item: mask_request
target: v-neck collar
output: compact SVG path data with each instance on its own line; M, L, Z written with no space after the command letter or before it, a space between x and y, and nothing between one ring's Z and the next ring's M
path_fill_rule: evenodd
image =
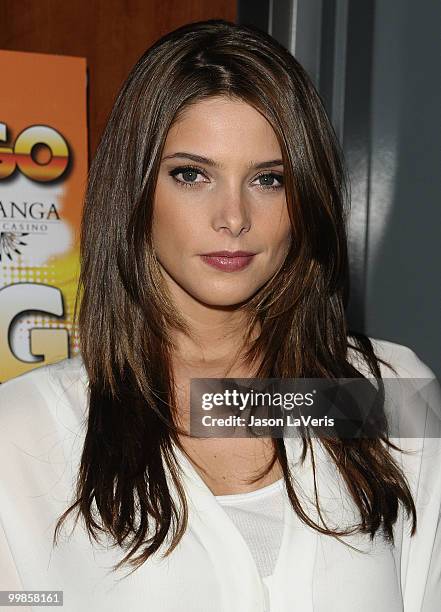
M184 453L174 444L174 449L182 470L185 489L188 494L189 514L189 529L193 530L209 555L221 587L224 610L230 612L264 612L265 608L264 586L255 561L247 544L239 530ZM305 525L294 512L283 485L284 513L284 525L281 545L273 574L265 582L269 585L271 605L275 610L300 609L304 612L313 611L312 587L313 571L318 538L318 532ZM301 501L304 507L303 496L305 492L311 501L313 494L309 453L302 467L298 462L301 446L301 438L285 438L287 457L293 474L294 486L300 485L302 494ZM316 521L317 517L313 507L308 506L308 514Z

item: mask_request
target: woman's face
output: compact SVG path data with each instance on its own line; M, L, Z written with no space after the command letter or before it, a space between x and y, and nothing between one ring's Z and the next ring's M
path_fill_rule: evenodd
M169 129L161 162L154 200L153 239L155 251L162 272L177 304L182 306L191 299L210 306L232 306L250 298L273 274L283 262L290 246L291 228L287 208L283 179L282 155L275 133L266 119L252 107L244 102L221 97L201 101L188 107L178 122ZM239 257L206 260L202 255L219 251L243 251L255 254L250 258Z

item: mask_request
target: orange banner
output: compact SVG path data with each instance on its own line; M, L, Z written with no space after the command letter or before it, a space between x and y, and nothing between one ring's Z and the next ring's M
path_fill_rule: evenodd
M88 167L87 153L86 58L7 51L0 51L0 71L2 82L2 94L0 98L0 383L29 370L73 355L78 352L77 334L73 324L73 311L79 271L79 228Z

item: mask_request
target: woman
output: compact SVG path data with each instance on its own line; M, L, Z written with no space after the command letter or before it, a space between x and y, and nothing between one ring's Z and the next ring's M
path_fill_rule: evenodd
M317 92L298 62L272 38L256 30L219 20L189 24L163 37L140 58L119 93L91 168L82 223L79 328L81 356L40 368L7 382L0 388L3 462L1 490L3 589L63 589L65 610L130 610L254 612L266 610L363 611L433 610L440 593L438 519L441 501L441 481L434 462L439 458L439 437L425 441L433 452L431 463L419 453L402 453L406 440L300 438L196 438L189 436L189 395L191 378L398 377L433 378L433 373L406 347L349 333L345 321L348 276L345 177L339 147ZM62 527L73 521L70 539L61 539Z

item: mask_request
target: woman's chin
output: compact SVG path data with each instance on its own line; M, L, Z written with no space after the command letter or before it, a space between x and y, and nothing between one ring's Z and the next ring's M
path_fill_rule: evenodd
M256 290L244 291L243 287L235 291L226 291L225 288L210 291L198 292L194 297L200 302L208 306L222 308L238 306L252 297Z

